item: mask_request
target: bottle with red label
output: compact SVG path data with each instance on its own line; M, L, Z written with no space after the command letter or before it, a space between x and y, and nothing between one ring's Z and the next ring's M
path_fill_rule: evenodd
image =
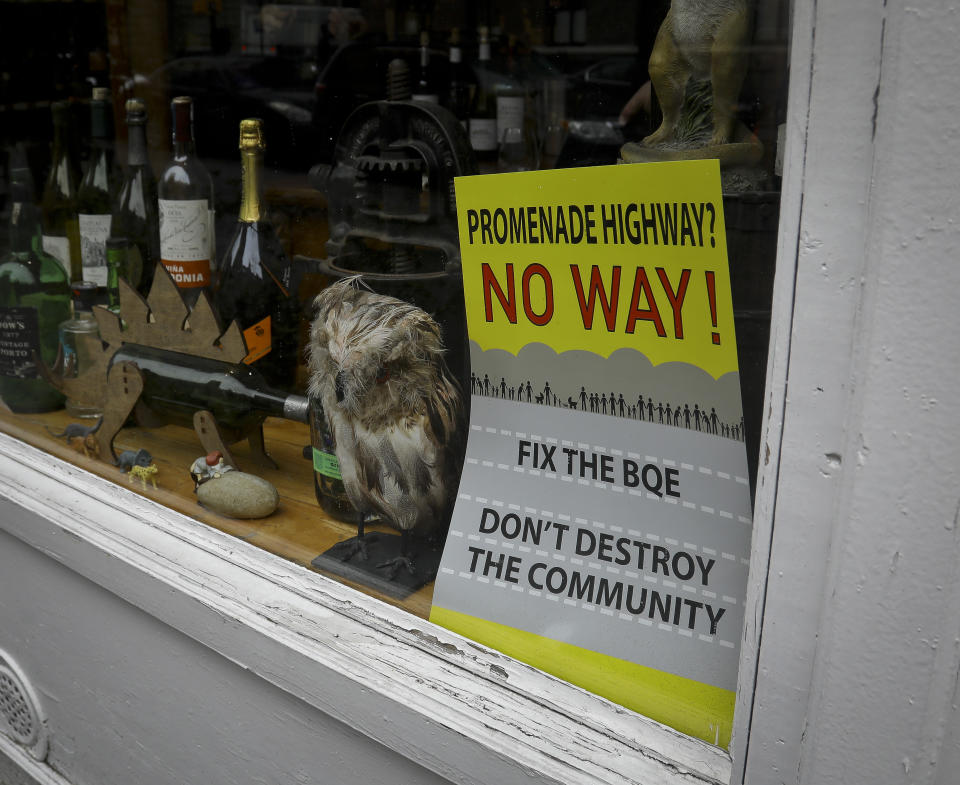
M194 306L201 291L208 290L212 283L213 260L215 256L214 239L214 205L212 180L209 173L196 155L193 134L193 107L191 98L180 96L172 100L173 132L173 155L163 172L158 183L158 196L161 261L176 283L188 306Z
M216 275L213 302L224 328L235 320L243 334L247 350L244 362L258 369L271 385L285 389L292 387L297 363L297 333L298 323L297 302L292 291L292 267L270 223L265 219L261 197L262 163L265 146L262 120L246 119L240 122L240 141L242 185L240 210L236 230L222 258Z

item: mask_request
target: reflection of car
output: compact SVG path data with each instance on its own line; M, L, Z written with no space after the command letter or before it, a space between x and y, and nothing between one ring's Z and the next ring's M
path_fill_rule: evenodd
M286 165L305 170L313 161L313 141L311 132L312 74L304 76L299 62L273 57L245 56L190 56L171 61L147 76L136 75L124 85L128 96L135 94L145 97L147 92L154 92L160 100L167 101L180 94L194 98L194 127L198 153L204 157L235 157L240 119L259 116L263 121L267 147L265 158L268 165Z
M568 117L580 119L605 119L618 117L623 106L640 86L640 80L645 77L645 70L637 56L619 56L605 58L568 77Z
M385 98L388 66L391 60L398 58L406 62L410 70L411 86L418 79L420 51L418 47L399 44L375 44L358 40L338 49L318 74L315 86L314 121L317 134L318 158L329 161L341 127L352 111L364 103ZM510 70L495 61L481 70L474 61L474 77L489 90L495 92L500 87L525 87L533 93L546 78L562 78L562 74L544 57L535 53L517 58ZM448 52L431 48L428 79L437 87L442 102L445 97L449 76Z

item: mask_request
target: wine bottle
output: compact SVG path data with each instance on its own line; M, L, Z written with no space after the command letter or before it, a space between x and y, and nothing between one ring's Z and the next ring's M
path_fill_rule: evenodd
M240 210L236 231L220 263L212 302L225 327L235 320L243 333L248 353L244 363L255 365L271 385L287 388L292 385L297 363L296 347L298 323L295 300L291 292L292 267L281 246L271 225L262 215L261 192L262 162L265 146L261 119L241 120L239 147L241 155L242 190Z
M429 33L424 29L420 34L420 59L418 80L412 95L412 100L434 103L439 103L439 96L432 87L432 82L429 71L430 56L429 51Z
M212 178L196 155L193 134L193 107L191 98L180 96L172 100L173 128L173 156L161 175L158 185L160 255L163 265L171 274L188 306L195 305L201 291L210 289L214 254L214 207Z
M123 275L129 283L145 296L149 293L155 268L160 259L160 250L157 183L148 160L146 138L147 117L145 103L140 99L133 98L126 102L126 121L128 129L128 146L127 169L120 187L111 225L111 237L124 238L130 243Z
M570 39L573 44L583 45L587 43L587 12L585 0L574 0L572 6L570 24Z
M106 250L108 270L107 288L107 308L115 314L120 314L119 280L123 278L129 281L128 270L130 253L132 245L126 237L109 237L106 244Z
M466 130L468 125L470 104L470 81L465 71L462 61L462 51L460 44L458 28L453 28L450 38L449 55L450 72L446 104L448 108L463 125Z
M25 156L20 148L13 148L9 165L11 210L10 227L10 250L0 261L0 397L13 412L38 412L55 410L63 405L64 397L38 374L38 359L52 367L58 352L58 325L70 317L70 291L66 272L57 260L42 250L39 210L33 205L33 185Z
M477 82L469 117L469 137L471 145L479 161L496 161L498 154L496 104L495 97L485 85L490 78L489 64L490 58L489 32L487 27L481 27L479 49Z
M270 387L259 371L247 365L227 363L217 360L134 344L123 344L112 357L111 364L127 361L136 365L142 375L144 384L140 399L144 406L164 422L193 427L193 416L197 411L210 410L221 427L232 430L238 437L257 427L270 415L307 424L309 418L307 398Z
M83 279L93 282L102 287L106 285L107 272L105 252L105 243L110 232L111 214L115 192L112 163L113 151L110 95L108 89L95 87L90 106L92 156L78 190L77 203Z
M551 8L553 20L552 31L552 43L555 45L566 45L571 42L572 24L572 14L570 6L570 0L551 0Z
M98 323L94 317L92 310L99 297L97 285L92 282L80 281L72 284L74 316L59 325L58 334L63 356L63 372L65 377L74 378L95 362L95 352L100 351ZM93 397L88 399L81 397L66 397L65 407L68 413L77 418L87 418L98 417L103 413L94 391Z
M77 215L77 195L81 174L71 141L72 129L70 104L64 100L52 105L54 136L51 167L45 185L42 197L42 245L44 251L58 260L71 280L78 280L82 277L79 229Z

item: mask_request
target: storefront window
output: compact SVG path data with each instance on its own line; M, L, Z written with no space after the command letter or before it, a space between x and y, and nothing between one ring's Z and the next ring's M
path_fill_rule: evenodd
M477 531L491 534L495 515L507 541L508 483L497 484L504 506L459 486L464 460L482 463L467 444L471 428L508 432L541 471L565 441L528 432L537 406L589 433L569 449L603 447L627 462L648 497L668 498L688 459L607 445L592 417L625 433L686 432L743 453L744 470L733 473L690 458L689 471L743 486L742 507L678 501L739 525L736 544L698 542L597 509L588 523L607 522L610 536L639 529L622 543L623 565L675 604L650 625L716 648L727 664L722 688L714 686L724 724L687 722L687 710L650 706L702 699L688 677L676 675L675 692L637 703L597 677L584 686L722 747L729 742L739 627L716 633L722 615L742 623L744 599L709 584L714 565L733 561L745 586L751 487L756 476L779 210L779 157L786 103L788 4L619 3L592 2L263 4L226 1L200 4L2 3L0 242L0 426L12 436L246 541L414 613L472 634L452 605L432 614L436 587L456 571L443 550L449 532L471 536L451 521L459 494L492 511ZM702 290L719 346L726 302L736 335L732 364L707 371L712 383L729 372L724 409L684 376L670 382L685 392L666 401L653 367L683 359L641 348L651 373L638 391L631 364L612 382L609 365L586 364L550 389L518 347L508 374L485 380L470 309L484 307L539 324L553 302L547 288L524 301L527 284L541 285L547 275L509 282L503 265L477 286L463 232L497 235L496 206L504 206L503 230L522 225L524 247L558 237L566 205L602 186L582 169L618 165L611 178L610 231L623 238L633 225L613 208L673 203L677 268L644 262L665 300L655 317L649 280L624 266L624 304L636 315L627 331L682 338L683 293ZM717 212L685 197L674 172L716 172ZM721 284L681 255L694 246L706 250L714 226L724 226ZM539 506L516 510L519 529L550 523L596 538L572 515ZM580 306L611 325L609 291L578 277ZM547 595L588 573L535 571L528 561L524 574ZM537 659L533 636L507 652L580 684L575 673ZM596 668L621 668L624 648L598 646ZM517 421L479 422L489 403L509 404ZM559 646L584 646L581 636L556 628L548 637ZM706 160L715 168L663 169L659 165ZM477 545L473 567L498 555ZM499 630L489 625L480 639L495 646ZM646 646L638 623L628 645ZM638 197L621 184L636 176Z

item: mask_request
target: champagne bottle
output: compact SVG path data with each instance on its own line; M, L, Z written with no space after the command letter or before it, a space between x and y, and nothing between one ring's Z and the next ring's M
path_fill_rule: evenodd
M60 263L42 250L39 211L33 204L33 186L25 156L19 148L14 148L10 161L10 197L12 204L10 223L10 250L0 261L0 397L13 412L38 412L54 410L63 405L63 396L39 375L37 364L41 358L49 367L55 363L59 344L57 326L70 317L70 291L66 273Z
M63 355L63 370L65 377L74 378L94 363L96 359L94 353L100 351L99 332L98 324L91 310L99 298L97 285L91 282L79 281L72 284L74 316L59 325L58 333ZM94 394L93 399L67 397L65 407L73 417L84 418L98 417L103 412Z
M466 74L462 60L462 51L460 46L459 31L456 27L452 29L450 39L449 53L450 75L446 103L447 107L467 129L470 105L470 80Z
M412 95L412 100L434 103L439 103L439 96L432 87L429 70L430 57L429 50L429 33L425 30L420 32L420 59L418 80Z
M158 188L160 255L163 265L171 274L188 306L195 305L201 291L210 288L214 254L214 208L212 180L207 170L196 156L193 135L193 107L191 98L181 96L172 100L173 128L173 156L160 177Z
M242 331L248 352L245 363L255 365L271 385L287 388L292 385L297 363L296 348L298 323L295 300L291 292L292 268L270 224L262 215L261 194L262 161L265 148L261 119L247 119L240 122L240 141L242 184L241 206L236 231L220 263L213 301L224 327L235 320Z
M155 268L160 259L160 250L157 183L148 160L146 138L146 128L147 116L144 101L134 98L126 102L126 120L128 128L128 148L127 169L120 187L111 225L111 238L125 238L130 244L122 276L145 297L149 292Z
M497 161L498 151L496 106L495 96L486 87L484 83L490 79L489 65L490 55L489 32L487 27L480 27L480 34L477 83L469 116L469 139L478 161Z
M107 272L105 250L105 243L110 232L112 207L115 188L112 165L113 150L110 95L108 88L93 88L93 98L90 105L92 156L78 191L77 203L83 279L93 282L102 287L106 286Z
M71 142L72 125L70 104L64 100L52 105L54 136L51 168L46 181L42 197L42 245L44 251L58 260L72 281L82 278L79 229L77 215L77 196L81 175Z

